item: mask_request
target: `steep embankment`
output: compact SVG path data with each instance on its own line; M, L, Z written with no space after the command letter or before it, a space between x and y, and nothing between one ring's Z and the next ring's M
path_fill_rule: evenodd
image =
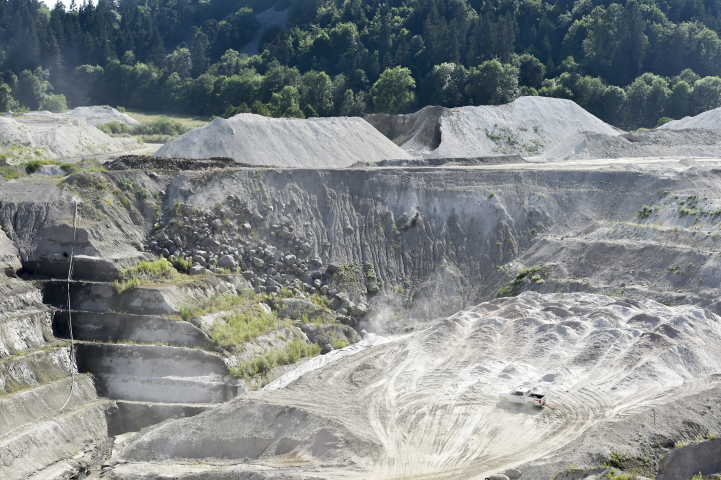
M520 154L526 156L537 155L555 146L579 132L586 131L617 136L618 130L595 117L571 101L541 97L522 97L509 104L497 106L462 107L449 109L440 107L427 107L413 114L389 116L385 114L367 115L365 119L391 140L415 157L480 157L494 155Z
M289 118L275 119L252 114L240 114L228 119L218 118L203 127L191 131L166 144L156 152L156 156L190 158L230 157L240 163L264 166L331 168L343 168L360 161L373 162L382 160L411 158L407 154L387 139L362 119L352 117L296 119Z
M336 284L360 280L353 296L390 307L379 310L379 318L391 319L393 312L405 311L403 318L429 318L449 314L461 307L492 296L503 286L516 293L528 288L541 292L601 291L682 303L697 303L718 311L717 290L721 284L717 254L721 245L717 234L721 201L716 195L720 181L712 168L675 164L674 169L662 165L658 171L608 170L566 171L546 168L504 171L480 168L389 168L346 170L238 170L235 174L184 172L176 176L168 191L168 199L186 204L185 210L209 210L219 202L228 210L243 209L254 217L248 228L256 238L274 240L280 226L293 228L292 250L307 244L309 259L317 258L326 264L347 265L347 275L333 277ZM521 267L545 267L545 283L530 282L523 274L512 284ZM367 285L378 283L385 295L367 293ZM370 267L377 280L365 279ZM277 248L287 249L285 238Z
M117 478L150 478L170 465L177 474L193 471L182 465L209 457L226 459L226 463L250 463L244 470L256 471L263 479L264 467L296 465L294 471L312 472L318 478L479 478L543 456L574 441L591 426L611 417L656 408L661 418L669 400L707 388L710 373L721 369L721 325L717 317L702 309L690 306L666 307L653 301L629 302L592 294L541 295L530 292L517 298L495 300L457 314L407 338L356 355L309 374L282 390L252 393L204 415L159 426L136 437L120 457L135 463L116 469ZM521 387L539 387L549 396L549 404L541 411L498 402L498 393ZM615 443L607 437L595 450L627 448L626 442ZM542 479L546 469L525 470L523 478ZM237 472L237 467L225 466L225 476ZM198 470L184 478L202 478ZM667 428L659 421L656 432Z

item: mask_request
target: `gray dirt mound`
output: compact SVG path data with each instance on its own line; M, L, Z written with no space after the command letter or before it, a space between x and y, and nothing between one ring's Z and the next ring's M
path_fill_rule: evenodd
M660 127L658 129L669 130L679 130L692 128L711 129L721 129L721 108L716 108L692 117L687 117L667 123Z
M117 110L109 106L91 106L89 107L78 107L65 113L54 113L47 111L31 112L24 115L26 117L55 118L53 119L74 118L80 118L85 120L86 124L94 126L114 121L126 124L131 127L139 125L140 123L128 115Z
M413 114L389 116L384 114L367 115L365 119L391 140L415 157L481 157L491 155L537 155L557 145L580 131L589 131L615 136L619 131L587 112L572 101L541 97L521 97L512 103L498 106L472 106L449 109L441 107L427 107Z
M157 157L138 155L126 155L104 164L104 167L108 170L154 169L173 170L202 170L214 168L223 168L243 166L251 166L249 165L240 165L230 158L224 157L214 157L207 159L199 159L179 158Z
M622 135L609 135L593 132L580 132L541 155L540 158L548 160L578 160L608 158L629 158L685 156L696 157L717 157L721 155L721 131L704 129L686 129L682 130L654 130L643 132L634 132Z
M191 131L164 145L155 155L161 156L189 158L229 157L238 162L261 166L332 168L343 168L360 161L369 162L391 159L410 159L409 155L382 135L363 119L350 117L295 119L288 118L278 119L251 114L239 114L229 119L217 118L205 126Z

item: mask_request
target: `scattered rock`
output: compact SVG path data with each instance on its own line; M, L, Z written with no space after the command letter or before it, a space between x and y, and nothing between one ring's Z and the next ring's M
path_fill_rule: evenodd
M354 233L354 229L353 227L348 225L349 226L344 227L344 231L349 234L353 234Z
M262 268L266 265L265 264L264 260L258 257L254 257L253 260L253 265L258 268Z
M202 266L198 265L197 265L190 268L189 273L191 275L201 275L205 273L207 269Z
M218 266L222 268L231 269L236 267L236 263L232 256L228 255L224 255L219 258L218 262Z

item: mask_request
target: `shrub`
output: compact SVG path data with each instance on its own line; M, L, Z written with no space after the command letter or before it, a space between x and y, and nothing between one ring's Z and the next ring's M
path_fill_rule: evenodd
M133 128L132 133L134 135L166 135L177 136L186 133L192 129L192 127L185 125L178 121L166 117L162 117L148 123L137 126Z
M125 134L129 133L130 129L127 125L121 122L116 121L112 121L104 124L98 125L97 128L109 135L118 135Z
M171 279L178 275L177 272L167 260L162 258L151 262L147 261L142 261L135 266L124 269L119 276L119 279L114 281L113 285L119 294L128 289L136 288L144 284L155 282L165 279Z
M652 209L648 206L643 206L638 215L638 217L644 219L648 217L652 211Z
M316 356L320 354L320 347L315 344L309 344L297 339L287 345L286 350L282 351L273 350L250 361L239 362L238 366L230 369L231 375L238 379L242 378L249 379L264 375L270 372L275 367L296 363L300 358Z
M59 113L64 111L68 109L67 105L66 98L63 94L51 94L45 96L41 103L40 107L41 109L50 111L54 113Z

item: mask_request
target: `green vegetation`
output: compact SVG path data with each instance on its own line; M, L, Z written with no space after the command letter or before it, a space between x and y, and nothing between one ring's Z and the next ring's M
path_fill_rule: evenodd
M718 36L721 12L707 2L570 2L554 0L485 3L479 0L356 1L252 0L169 2L97 2L48 8L43 2L0 1L0 72L0 109L43 108L60 111L68 105L105 104L205 116L250 112L280 117L297 116L362 115L367 112L405 112L429 105L502 104L524 94L571 99L605 121L629 129L648 128L721 106L721 40ZM271 26L260 32L254 15L273 6L288 13L286 27ZM251 57L237 53L259 32L259 54Z
M527 278L530 283L542 284L546 281L541 277L548 274L546 266L534 266L530 268L523 268L518 271L514 279L508 284L500 288L495 294L495 298L508 297L516 296L521 293L524 284ZM499 266L499 273L501 270Z
M147 261L142 261L136 265L123 270L117 280L113 281L113 286L118 293L147 284L154 284L180 281L183 277L173 267L171 263L162 258L151 262Z
M638 215L639 218L644 219L648 217L651 214L653 210L648 206L643 206Z
M286 326L291 326L292 322L278 317L277 313L273 312L268 313L259 306L258 301L254 304L246 304L241 308L237 307L233 312L225 317L225 323L217 322L213 325L210 336L212 341L221 348L232 349L241 344L276 329Z
M311 357L319 355L321 350L319 346L314 344L309 344L297 339L288 344L287 349L283 351L273 350L250 361L240 362L238 366L230 369L231 375L238 379L250 379L267 374L275 367L292 364L305 357Z

